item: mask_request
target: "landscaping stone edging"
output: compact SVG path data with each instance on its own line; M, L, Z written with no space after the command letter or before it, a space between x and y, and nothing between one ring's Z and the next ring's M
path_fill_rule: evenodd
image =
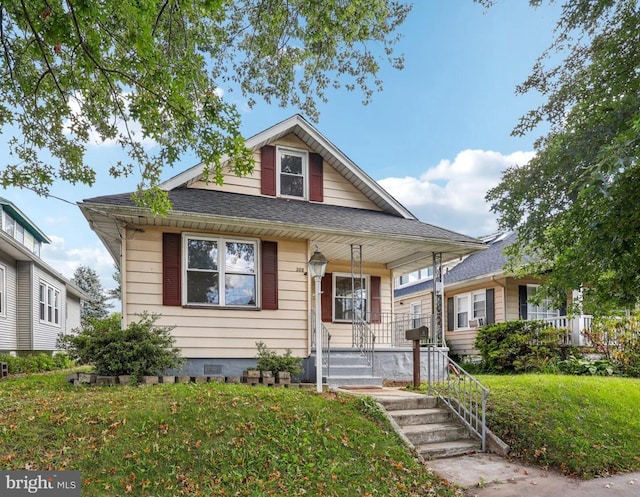
M226 377L221 375L205 376L173 376L169 375L155 376L144 376L138 385L150 385L184 383L242 383L252 385L261 385L275 387L286 387L295 386L298 384L291 384L290 373L281 373L275 377L272 372L250 371L251 375L243 376L230 376ZM71 373L66 376L67 382L75 386L87 385L90 386L118 386L131 385L132 375L108 376L101 376L91 373Z

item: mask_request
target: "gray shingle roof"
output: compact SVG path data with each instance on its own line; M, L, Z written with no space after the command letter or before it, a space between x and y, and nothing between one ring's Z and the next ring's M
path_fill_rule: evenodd
M444 279L445 285L455 283L469 279L502 271L506 258L502 252L503 248L515 242L517 236L516 232L511 234L490 244L489 248L481 252L477 252L470 255L459 264L446 273Z
M168 192L174 213L193 213L217 216L292 224L313 228L334 229L340 231L349 230L355 233L364 233L411 236L457 242L479 244L477 239L416 220L377 211L269 197L255 196L221 191L180 187ZM129 193L90 198L83 201L87 203L92 203L128 207L136 207Z
M444 275L444 280L445 286L474 278L501 272L506 262L506 256L502 253L503 248L515 242L518 234L514 232L503 237L499 237L489 243L489 248L483 251L473 253L467 257L461 262L455 266ZM394 290L394 297L399 298L408 295L431 291L433 287L432 277L407 286Z

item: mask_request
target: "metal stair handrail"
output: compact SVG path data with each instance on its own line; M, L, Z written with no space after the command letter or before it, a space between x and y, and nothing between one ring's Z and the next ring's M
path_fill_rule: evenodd
M360 316L356 316L352 322L352 346L360 351L361 355L366 358L368 364L371 368L371 376L374 376L375 358L375 346L376 336L368 325Z
M325 372L325 376L328 378L330 375L330 349L331 335L325 325L321 323L322 342L321 346L322 352L322 365ZM316 321L315 316L315 311L312 310L311 313L312 320L311 333L311 347L315 350L315 343L316 339L315 326Z
M486 425L486 401L489 395L489 390L448 356L448 354L433 344L428 344L427 389L428 394L436 396L456 414L471 431L481 438L482 452L486 451L487 430Z

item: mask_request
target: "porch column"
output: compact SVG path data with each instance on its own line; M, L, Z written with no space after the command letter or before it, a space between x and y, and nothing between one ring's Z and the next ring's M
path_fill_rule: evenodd
M444 298L444 290L442 264L442 253L437 253L433 252L433 278L432 309L433 318L432 327L432 336L435 345L446 346L445 337Z

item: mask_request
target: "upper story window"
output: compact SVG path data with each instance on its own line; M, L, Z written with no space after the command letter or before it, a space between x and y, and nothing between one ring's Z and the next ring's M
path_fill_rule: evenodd
M474 326L481 326L485 324L486 314L486 290L457 295L454 297L455 329L465 329L471 327L470 320Z
M278 194L281 196L302 199L307 199L308 195L308 153L305 151L279 147L277 149L277 176Z
M39 301L40 321L43 322L56 325L60 325L60 291L56 288L44 282L41 281L39 291Z
M257 242L244 240L233 240L221 238L190 235L184 237L186 263L184 284L186 304L191 304L215 306L226 306L257 307L257 269L256 264Z
M0 221L2 226L2 230L6 232L10 236L29 249L34 254L39 257L40 253L41 242L35 239L35 237L27 230L10 214L0 206Z
M429 267L408 273L407 273L395 278L395 288L404 287L402 286L410 285L419 281L425 280L431 278L433 275L433 267Z

